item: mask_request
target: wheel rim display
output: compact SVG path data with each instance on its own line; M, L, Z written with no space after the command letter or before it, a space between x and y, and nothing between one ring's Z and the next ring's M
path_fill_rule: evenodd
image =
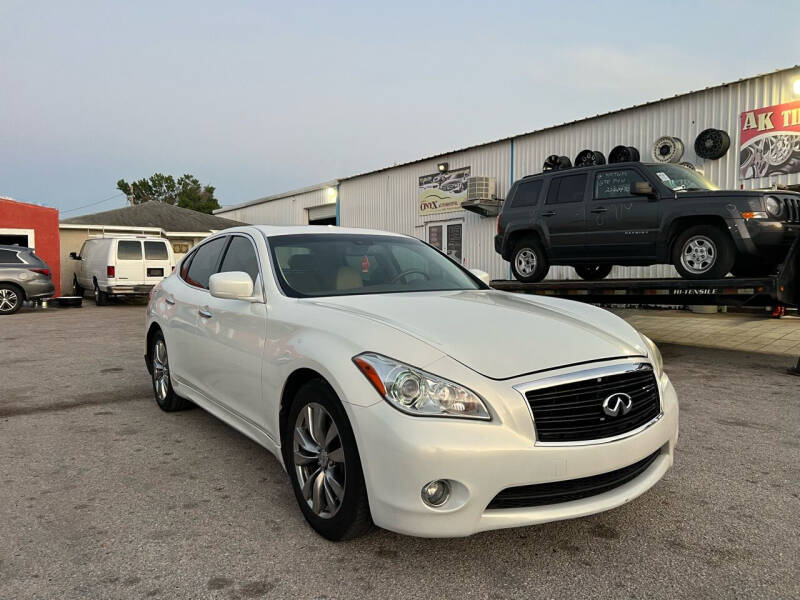
M515 260L516 269L522 276L529 276L536 270L537 260L536 254L532 250L525 248L518 253Z
M717 250L713 241L707 236L698 235L690 238L684 243L681 253L681 263L684 269L693 274L703 274L710 270L716 262L717 254Z
M340 434L329 412L319 403L309 403L299 413L295 423L292 447L294 470L303 498L312 512L320 518L332 518L341 508L346 488L346 474L344 449Z

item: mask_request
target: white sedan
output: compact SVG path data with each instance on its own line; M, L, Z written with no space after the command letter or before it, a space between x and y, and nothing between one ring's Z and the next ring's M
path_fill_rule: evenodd
M593 306L540 296L523 296L490 290L485 272L471 272L419 240L385 232L324 227L247 227L226 230L206 239L182 260L177 270L154 289L147 309L146 359L157 404L167 412L197 404L265 447L284 463L302 513L317 532L332 541L357 536L373 525L416 536L463 536L490 529L528 525L592 514L624 504L651 488L671 466L678 433L678 402L655 345L618 317Z

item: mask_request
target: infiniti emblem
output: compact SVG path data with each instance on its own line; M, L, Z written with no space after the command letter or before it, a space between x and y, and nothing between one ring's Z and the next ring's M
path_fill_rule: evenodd
M605 414L611 417L615 417L619 415L625 415L632 409L632 399L627 393L616 393L607 397L603 402L602 407Z

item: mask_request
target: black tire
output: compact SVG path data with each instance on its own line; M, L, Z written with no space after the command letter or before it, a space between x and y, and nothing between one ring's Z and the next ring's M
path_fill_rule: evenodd
M336 394L326 382L319 378L305 383L297 392L290 407L282 445L284 462L300 509L311 527L324 538L334 542L358 537L368 532L373 526L359 453L349 420ZM295 442L301 439L295 431L302 430L301 422L307 422L306 411L310 409L321 415L320 426L325 432L326 442L317 444L313 437L307 437L295 453ZM313 481L321 480L319 500L319 515L308 502L314 503ZM331 478L344 491L341 497L335 497L335 488L330 487ZM300 481L301 477L305 479L310 498L306 499ZM329 450L332 458L336 452L343 459L342 463L328 458ZM339 434L331 439L330 433L333 424ZM296 464L295 454L300 457L305 464ZM306 448L305 443L316 446L316 450ZM325 462L327 466L319 467L318 460ZM333 506L327 496L334 499ZM341 498L337 507L335 502Z
M191 406L190 402L175 393L172 385L165 339L160 329L152 337L148 351L148 359L150 363L151 376L154 398L159 408L166 412L173 412L183 410ZM163 353L158 347L163 343ZM165 379L161 379L160 375L165 375Z
M13 314L19 311L22 306L24 299L24 293L22 289L15 285L11 284L0 284L0 316L9 315Z
M546 276L549 269L549 263L546 255L541 245L535 237L528 237L522 239L516 243L511 259L511 266L514 277L518 280L525 283L531 283L540 281Z
M95 280L94 285L94 296L95 302L97 306L107 306L109 303L109 298L107 293L99 289L97 282Z
M700 158L715 160L720 158L726 154L730 146L730 138L726 131L710 128L701 132L697 137L694 144L695 152Z
M688 279L716 279L725 277L734 265L736 258L735 246L729 234L718 227L711 225L696 225L690 227L681 233L676 239L672 249L672 262L681 277Z
M84 293L84 289L78 284L77 277L73 275L72 296L83 297Z
M573 266L576 272L583 280L592 281L603 279L609 275L614 265L606 264L587 264L585 265L579 265Z
M762 277L766 277L774 274L777 269L778 265L770 262L763 262L750 259L738 259L730 271L735 277L745 277L749 278Z

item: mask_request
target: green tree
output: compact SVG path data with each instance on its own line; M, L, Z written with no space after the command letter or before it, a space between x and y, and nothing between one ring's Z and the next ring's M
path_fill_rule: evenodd
M151 201L162 202L209 214L220 206L214 195L215 187L208 185L202 185L197 178L190 174L184 174L176 180L173 176L156 173L148 179L142 179L129 183L122 179L117 182L117 188L126 195L132 204L139 204Z

